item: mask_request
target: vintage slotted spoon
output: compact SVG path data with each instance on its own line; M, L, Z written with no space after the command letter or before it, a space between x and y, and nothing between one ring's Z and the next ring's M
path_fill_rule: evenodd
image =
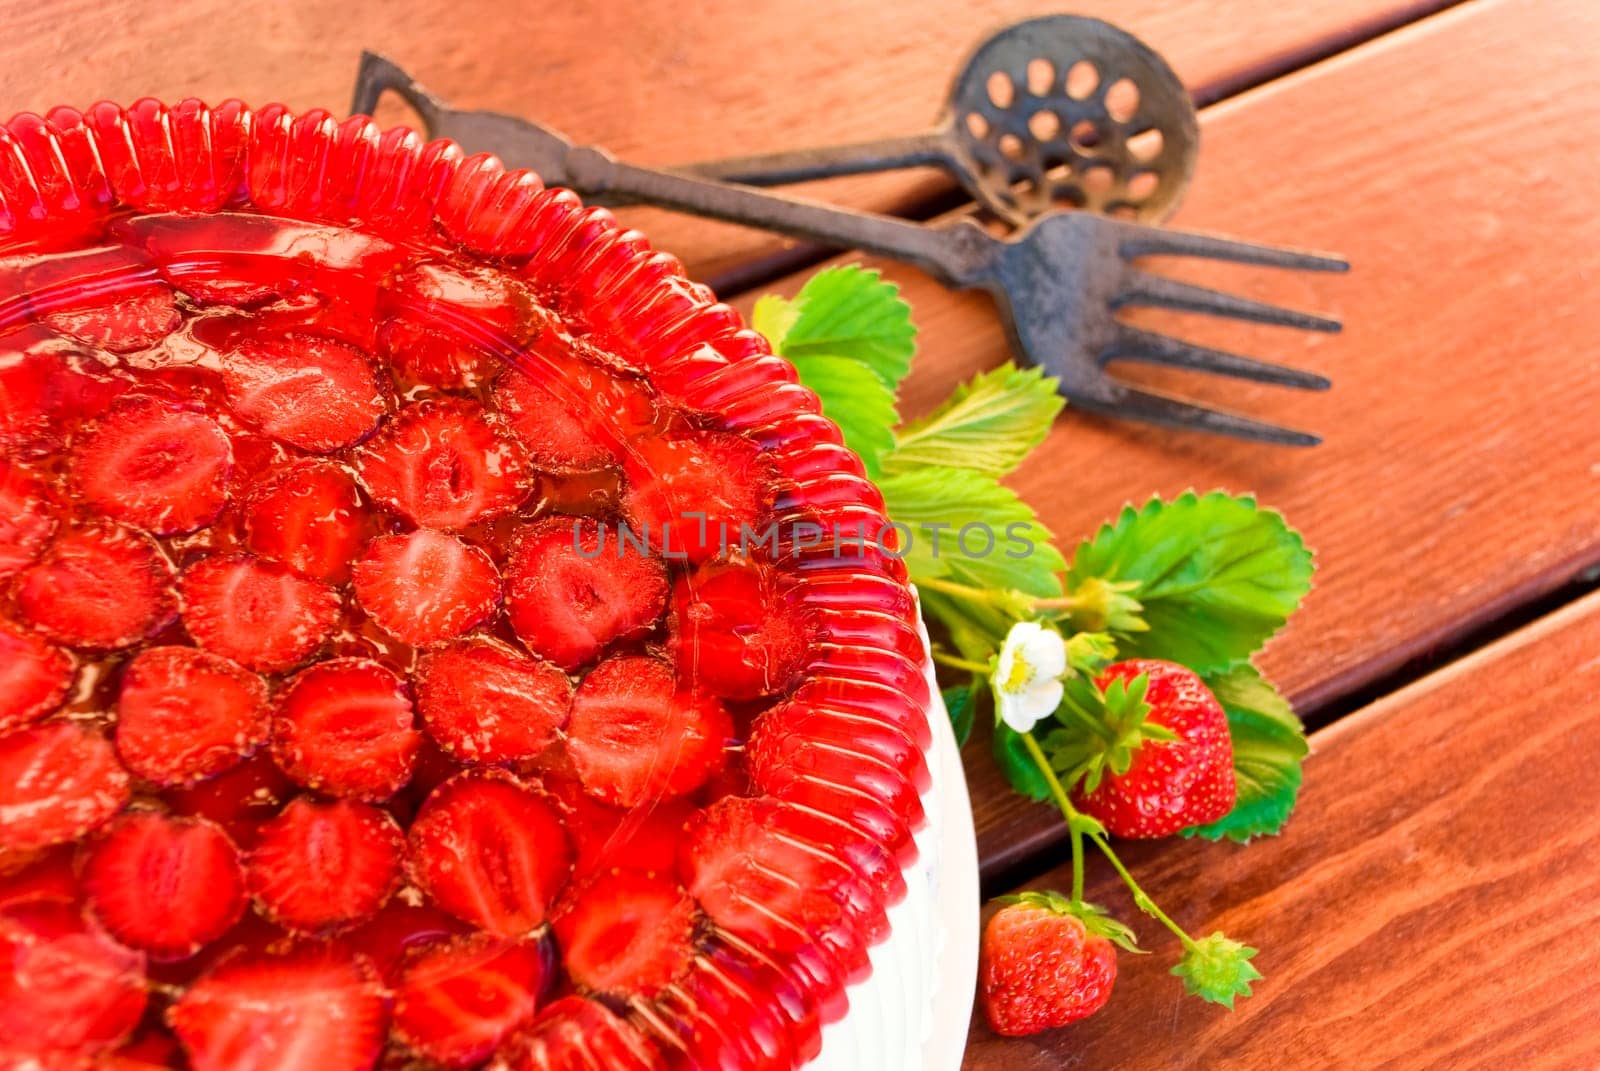
M1107 362L1121 359L1175 366L1304 389L1327 389L1330 381L1319 375L1195 345L1126 324L1117 318L1119 308L1135 306L1166 307L1323 332L1339 331L1340 322L1153 275L1131 263L1142 256L1192 256L1302 270L1345 271L1349 266L1342 258L1142 225L1085 212L1052 212L1005 239L993 236L968 217L943 225L927 225L619 162L597 148L576 146L562 135L523 119L494 112L455 109L432 96L392 61L368 52L363 58L355 96L355 112L369 114L385 90L396 91L414 108L431 135L451 138L468 151L494 154L509 167L530 167L547 183L594 195L619 194L631 200L783 233L843 248L856 248L913 264L952 288L985 290L995 299L1015 355L1057 377L1061 393L1082 409L1133 419L1287 445L1314 446L1318 437L1129 386L1106 373Z
M1018 226L1058 208L1078 208L1150 222L1165 220L1176 209L1192 174L1200 131L1191 97L1163 58L1133 35L1099 19L1072 15L1050 15L1017 22L994 33L972 52L952 83L944 111L932 130L916 135L828 147L731 158L673 168L718 180L761 186L918 166L940 166L952 174L981 205L1003 219Z

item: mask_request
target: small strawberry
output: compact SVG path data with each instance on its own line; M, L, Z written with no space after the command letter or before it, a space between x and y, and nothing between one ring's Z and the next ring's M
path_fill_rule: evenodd
M0 456L0 579L10 575L31 563L49 540L56 527L56 522L45 485L38 478L10 459Z
M652 1045L629 1023L598 1002L570 995L551 1004L506 1044L490 1066L491 1071L664 1071L667 1065Z
M495 385L493 400L534 463L542 471L558 473L587 472L615 465L631 439L650 429L656 420L656 406L647 384L618 376L586 359L579 346L564 335L559 327L550 325L538 333L525 358L503 373Z
M168 1010L167 1020L179 1038L195 1071L369 1071L375 1064L384 1044L387 1017L384 994L365 963L329 952L306 950L277 956L245 954L221 963L189 988Z
M804 665L809 631L796 591L768 564L744 559L706 563L678 580L673 589L671 647L682 678L727 699L752 699L780 693L788 689Z
M468 1067L484 1061L516 1030L533 1018L550 971L544 947L536 940L517 941L477 934L424 946L408 957L394 990L394 1033L408 1049L428 1060L449 1067Z
M883 927L881 895L825 844L808 843L789 831L789 807L768 798L725 797L712 804L692 821L680 849L680 869L685 885L717 927L761 947L784 951L815 945L848 977L856 977L867 969L866 948Z
M82 864L82 879L90 907L109 933L123 943L159 959L184 959L222 936L240 919L246 906L244 878L235 846L219 826L204 819L172 818L152 811L137 811L119 818L88 846Z
M532 299L521 284L503 272L487 268L462 268L440 263L420 263L400 273L388 285L380 301L380 311L386 315L378 330L379 347L403 377L442 390L469 390L491 380L505 364L499 354L516 352L528 335Z
M506 569L507 611L513 629L528 649L569 671L594 660L609 644L642 638L654 627L665 606L668 590L667 572L661 561L617 544L619 533L589 518L552 517L521 530Z
M312 453L328 453L352 445L372 433L388 408L387 383L365 353L340 341L311 334L264 334L244 339L222 356L222 377L229 404L242 421L276 439Z
M112 818L126 803L130 795L129 774L120 766L110 743L100 734L71 722L56 721L0 736L0 855L7 851L28 852L79 838Z
M568 752L586 790L605 803L629 808L690 792L702 785L725 763L725 747L734 730L728 714L715 698L681 690L670 664L645 656L621 656L608 659L591 670L578 687L568 728Z
M147 267L135 252L119 245L106 248L43 258L28 266L24 284L41 322L53 330L84 345L117 353L135 352L154 346L179 326L180 316L172 289L157 280L133 282ZM63 293L77 295L77 303L69 304Z
M1231 739L1225 711L1197 675L1183 666L1155 660L1129 660L1109 666L1099 678L1115 742L1088 755L1073 794L1075 806L1100 821L1114 836L1154 838L1220 819L1232 810L1236 801Z
M507 764L534 758L553 743L569 719L574 691L567 676L549 663L527 656L497 640L467 639L424 655L414 675L418 708L429 735L450 755L466 763Z
M72 454L71 482L81 499L105 517L162 535L192 532L214 521L226 504L233 461L232 445L222 427L203 411L148 396L133 396L114 405L77 446Z
M57 709L66 697L75 677L74 660L35 633L25 632L0 619L0 733L36 722Z
M16 600L23 618L65 645L94 649L116 649L133 645L159 631L173 619L177 607L171 591L172 569L159 547L145 535L105 524L64 531L34 564L16 578Z
M349 800L318 802L303 796L290 802L276 818L260 826L246 862L248 887L270 919L292 931L316 933L370 919L382 908L399 883L405 841L392 816L370 805Z
M625 999L636 996L648 999L684 974L690 964L697 912L694 903L672 877L651 876L634 869L621 869L597 876L570 892L553 925L569 976L581 987Z
M637 439L622 460L627 485L623 503L632 521L656 553L683 556L696 563L762 538L776 495L776 469L757 444L737 434L717 431L695 431Z
M295 675L279 693L272 726L272 752L280 767L295 781L311 789L338 796L371 801L387 800L409 780L422 735L414 729L413 705L405 682L377 662L351 658L323 661Z
M304 576L336 585L348 580L350 564L362 546L367 519L354 481L345 468L331 461L305 458L275 469L250 491L242 509L246 546L260 557L282 562Z
M440 907L484 930L505 937L522 937L543 923L571 873L572 849L557 806L544 792L500 773L464 773L438 787L426 801L411 826L409 862L413 879Z
M501 424L476 403L462 398L415 403L400 412L372 439L355 452L357 477L373 498L418 526L457 530L517 508L528 495L531 476L521 450Z
M1064 1026L1097 1012L1108 1001L1116 975L1116 944L1131 941L1125 929L1091 907L1048 892L1028 892L1001 899L1005 905L988 922L981 942L980 999L991 1029L1002 1036L1017 1037Z
M0 1055L9 1047L46 1056L85 1056L111 1048L132 1032L143 1015L147 1002L144 956L119 945L86 921L76 906L56 902L32 902L0 907Z
M341 599L337 592L326 584L297 575L284 565L241 555L207 557L186 569L180 588L185 628L200 647L262 673L284 670L305 661L326 642L341 612Z
M136 775L161 785L174 786L203 780L237 764L267 739L269 713L267 685L261 678L216 655L188 647L154 647L141 652L125 669L117 706L116 748L124 764Z
M382 536L372 541L351 570L357 600L369 616L390 635L412 646L429 646L454 639L489 618L500 605L501 581L493 561L484 550L447 533L422 527L408 534Z

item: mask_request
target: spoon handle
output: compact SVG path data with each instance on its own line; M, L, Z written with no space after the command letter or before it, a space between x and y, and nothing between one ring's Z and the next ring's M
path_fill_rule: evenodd
M950 226L934 227L886 216L838 208L798 198L715 182L684 174L648 169L618 162L603 151L581 146L566 155L566 171L573 187L586 194L620 195L634 201L769 230L842 248L853 248L911 263L952 288L974 286L998 256L1001 243L967 219Z
M824 147L734 157L679 166L674 169L706 179L765 187L840 176L896 170L924 166L955 167L944 131L935 130L919 134Z

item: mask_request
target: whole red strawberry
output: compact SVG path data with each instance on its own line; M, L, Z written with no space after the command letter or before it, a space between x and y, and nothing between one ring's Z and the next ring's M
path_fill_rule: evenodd
M1029 892L1002 899L1008 904L990 919L982 941L980 969L981 1001L991 1029L1002 1036L1023 1036L1070 1024L1099 1010L1109 999L1116 974L1115 946L1109 934L1126 933L1121 926L1087 906L1049 892Z
M1100 821L1114 836L1133 838L1156 838L1223 818L1235 807L1237 791L1232 762L1232 745L1226 715L1220 703L1195 673L1181 665L1155 660L1129 660L1107 667L1098 680L1114 720L1120 718L1123 737L1140 741L1129 757L1110 761L1074 788L1074 805ZM1142 675L1148 682L1141 695L1137 681Z

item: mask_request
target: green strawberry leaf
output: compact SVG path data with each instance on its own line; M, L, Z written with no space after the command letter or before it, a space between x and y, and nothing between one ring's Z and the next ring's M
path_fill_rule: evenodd
M891 473L912 471L925 465L970 469L998 478L1009 473L1046 438L1064 403L1057 391L1057 382L1036 368L1020 369L1009 363L960 385L932 414L898 431L894 451L885 458L884 471Z
M782 356L791 359L821 356L847 358L869 367L892 392L908 372L915 349L916 330L910 319L910 310L895 284L883 280L880 273L855 264L824 269L810 278L792 303L800 311L792 317L772 305L765 310L763 320L782 330L780 340L768 335Z
M1292 812L1302 780L1302 761L1310 750L1300 721L1289 704L1255 668L1246 664L1206 680L1227 713L1233 752L1233 763L1238 796L1234 809L1217 821L1182 831L1185 836L1198 836L1210 840L1228 839L1242 844L1255 836L1278 834Z
M1042 802L1051 798L1050 785L1026 748L1022 736L1000 721L995 727L992 749L995 760L1014 790L1023 796L1036 802Z
M1186 991L1203 999L1232 1009L1237 996L1251 996L1251 983L1264 977L1249 961L1259 951L1228 938L1219 931L1197 940L1187 949L1183 958L1170 972L1183 980Z
M846 357L817 355L790 357L803 384L818 394L824 415L840 427L846 445L862 459L869 475L875 477L880 473L882 459L894 446L893 427L898 421L893 392L868 366Z
M964 685L942 689L941 695L950 717L958 746L964 746L970 737L975 722L977 685Z
M967 469L928 466L879 480L890 518L903 526L900 537L911 536L904 557L913 581L944 579L982 590L1012 590L1040 597L1060 596L1064 559L1050 542L1051 534L1037 520L1032 509L992 477Z
M800 308L795 302L776 294L767 294L758 299L753 307L750 321L752 328L765 337L775 352L781 353L783 342L800 317Z
M1281 627L1311 587L1312 557L1298 533L1288 527L1279 513L1258 507L1254 499L1213 492L1202 496L1189 492L1168 503L1154 497L1141 509L1129 507L1076 550L1067 578L1068 590L1076 592L1093 580L1137 583L1127 594L1139 604L1148 630L1119 632L1121 656L1158 658L1183 663L1203 675L1216 673L1244 661Z

